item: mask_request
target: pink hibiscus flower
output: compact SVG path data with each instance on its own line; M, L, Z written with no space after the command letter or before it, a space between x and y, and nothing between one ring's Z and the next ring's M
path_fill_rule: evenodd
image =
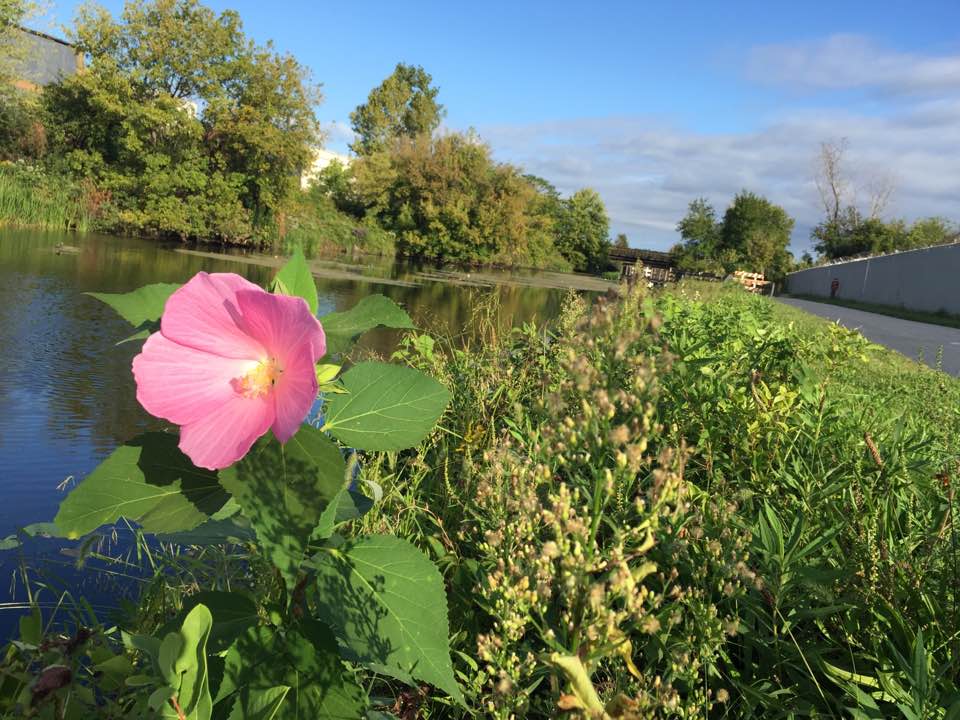
M160 331L151 335L133 361L138 400L149 413L181 426L179 448L198 466L213 469L225 468L245 455L256 440L270 429L284 443L299 429L318 393L315 364L326 352L325 334L303 298L271 294L237 275L199 273L172 294L165 305Z

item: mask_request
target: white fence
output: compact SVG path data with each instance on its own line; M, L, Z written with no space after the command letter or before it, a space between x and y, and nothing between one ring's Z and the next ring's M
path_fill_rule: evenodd
M789 293L825 297L833 295L838 298L931 312L944 311L960 315L960 244L950 244L868 258L846 261L792 273L787 276L786 286Z

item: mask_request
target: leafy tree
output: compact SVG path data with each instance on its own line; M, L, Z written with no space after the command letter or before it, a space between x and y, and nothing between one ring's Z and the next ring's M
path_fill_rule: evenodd
M627 236L623 233L619 233L616 238L614 242L614 246L618 248L623 249L629 248L629 244Z
M733 202L725 212L720 235L722 248L733 253L737 259L737 264L744 264L743 268L776 276L783 272L786 260L784 256L795 223L783 208L752 192L742 191L736 195ZM726 267L728 271L738 268Z
M930 217L915 221L909 230L907 241L910 247L921 248L951 242L957 239L960 229L957 224L940 217Z
M320 95L308 81L306 70L292 58L253 44L243 33L239 18L232 10L217 14L193 0L130 0L118 21L97 5L81 8L73 35L79 49L89 58L87 71L67 78L44 89L43 103L51 145L72 173L91 179L108 202L102 210L101 224L109 229L241 242L271 228L285 200L296 188L299 169L306 165L319 132L312 108Z
M604 203L597 192L588 187L575 192L564 204L564 210L557 231L556 245L561 254L571 263L577 271L601 272L608 264L608 242L609 220Z
M434 138L426 135L395 142L390 150L360 157L351 165L350 202L362 207L367 215L395 234L398 252L403 255L467 262L502 263L512 265L562 266L553 245L553 218L543 209L543 195L513 167L496 163L491 159L490 149L475 136L455 133Z
M371 91L366 102L355 109L350 116L352 126L358 138L350 147L359 155L369 155L386 149L392 141L398 138L411 139L423 134L430 135L439 125L446 111L437 101L438 89L432 86L432 77L421 67L399 63L392 74Z
M683 242L673 247L671 253L681 269L693 272L707 272L721 274L725 271L719 257L721 227L714 208L706 199L701 197L694 200L689 204L687 214L677 223L677 230L680 234Z

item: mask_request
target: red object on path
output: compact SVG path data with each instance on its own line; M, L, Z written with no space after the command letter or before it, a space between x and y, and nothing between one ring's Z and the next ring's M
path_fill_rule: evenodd
M835 297L839 289L840 285L839 280L835 278L832 280L830 288L830 297L833 298Z

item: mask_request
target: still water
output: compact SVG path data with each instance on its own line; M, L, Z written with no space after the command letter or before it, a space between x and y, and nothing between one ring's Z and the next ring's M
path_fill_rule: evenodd
M155 425L137 403L129 364L139 348L134 342L117 347L114 342L129 335L129 326L108 308L84 292L125 292L152 282L183 282L199 271L240 273L255 283L266 284L283 259L265 255L228 255L147 241L99 236L0 230L0 500L0 539L30 523L52 520L64 491L80 480L120 443ZM474 307L497 294L502 323L516 325L529 319L548 319L558 312L566 287L601 292L608 284L594 278L546 273L454 272L383 263L367 264L312 260L320 296L320 314L347 309L367 294L382 293L404 306L419 327L452 334L463 333ZM55 582L60 588L93 596L108 610L115 591L103 588L100 576L95 587L85 587L91 577L73 570L70 543L56 539L30 541L25 551L0 552L0 641L9 636L10 618L26 596L21 579L22 567L60 568ZM368 340L372 349L389 354L397 335L384 330Z

